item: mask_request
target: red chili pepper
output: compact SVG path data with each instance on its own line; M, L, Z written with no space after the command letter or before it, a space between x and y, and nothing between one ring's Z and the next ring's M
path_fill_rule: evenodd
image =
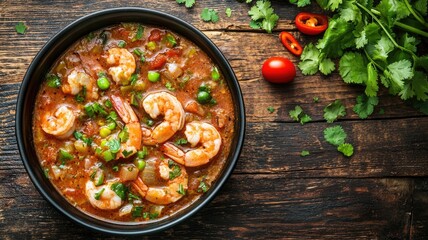
M328 20L327 16L319 14L309 13L305 12L301 12L296 16L295 21L296 26L299 31L305 34L310 35L317 35L323 32L327 29L328 25Z
M300 56L302 53L303 49L296 39L295 40L294 36L287 32L284 31L280 33L279 37L283 45L292 53L297 56Z

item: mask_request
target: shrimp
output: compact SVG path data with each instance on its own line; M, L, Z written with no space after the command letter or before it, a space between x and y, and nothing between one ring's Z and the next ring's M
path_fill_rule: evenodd
M125 124L124 131L127 131L128 135L128 139L123 143L121 143L121 148L119 152L116 157L116 159L128 157L136 153L141 147L141 142L142 132L140 124L138 118L129 103L123 100L119 96L112 95L111 98L113 106Z
M135 59L133 55L127 50L122 48L112 48L108 50L108 56L106 60L108 65L115 65L108 69L108 73L111 75L113 80L118 84L126 85L128 83L131 76L135 71L136 67Z
M108 183L105 185L97 187L95 185L90 179L86 184L85 192L88 199L91 205L99 209L106 210L111 210L119 208L122 204L122 200L111 188L111 184L112 186L113 182ZM97 201L98 196L99 194L99 198Z
M53 113L47 113L42 117L41 126L44 131L45 132L56 137L60 139L64 139L69 137L74 132L75 128L75 121L76 117L74 112L69 105L62 105Z
M149 94L144 98L142 104L145 111L154 119L161 115L165 116L163 122L158 125L152 130L146 129L143 134L143 143L150 145L154 145L158 143L162 143L166 141L170 138L179 130L183 127L185 119L185 115L184 110L181 104L176 97L169 93L165 91L160 91Z
M187 124L186 127L185 134L188 142L191 144L192 150L185 152L171 143L165 143L161 148L165 155L173 159L179 163L189 167L193 167L203 165L209 162L219 151L222 141L221 136L217 130L213 125L202 122L194 121ZM200 147L194 148L198 143L200 143Z
M64 93L67 94L77 95L81 90L82 92L83 87L85 87L86 95L89 99L98 99L98 89L96 85L95 80L89 75L84 72L74 70L68 75L66 83L62 84L61 88Z
M177 201L183 197L188 187L188 176L184 167L180 166L173 161L168 159L162 159L152 158L154 159L147 160L146 167L141 176L140 176L131 184L143 198L153 203L163 205L169 204ZM159 186L158 182L155 180L156 176L157 174L162 180L167 182L163 186ZM179 175L171 179L170 174L172 171L176 172L175 168L180 168ZM170 160L173 164L169 164ZM145 179L146 183L142 180ZM155 171L157 171L155 175Z

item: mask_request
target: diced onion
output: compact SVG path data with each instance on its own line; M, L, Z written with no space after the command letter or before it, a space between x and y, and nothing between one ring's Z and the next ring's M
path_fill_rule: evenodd
M151 158L146 161L146 165L144 169L140 174L140 176L145 184L151 186L156 185L156 158Z
M131 181L135 180L138 176L139 171L137 167L133 164L122 164L120 168L119 176L122 182L123 181Z
M133 206L132 204L127 204L125 205L119 209L119 216L124 216L130 214L132 210Z

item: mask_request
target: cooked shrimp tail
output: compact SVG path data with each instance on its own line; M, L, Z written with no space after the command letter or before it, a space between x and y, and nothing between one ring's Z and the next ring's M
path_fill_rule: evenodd
M112 94L111 98L113 106L116 111L125 124L123 131L127 131L128 134L128 138L125 143L121 143L121 148L116 158L123 158L128 157L136 153L141 147L141 143L142 133L138 118L135 113L131 106L128 102L117 96L113 95Z
M186 125L185 133L187 140L191 145L192 149L189 151L185 152L171 143L167 143L162 146L162 150L164 154L178 162L186 166L193 167L203 165L207 163L214 157L218 154L222 141L221 136L217 130L213 125L207 123L195 121ZM198 145L201 145L197 148L194 148Z

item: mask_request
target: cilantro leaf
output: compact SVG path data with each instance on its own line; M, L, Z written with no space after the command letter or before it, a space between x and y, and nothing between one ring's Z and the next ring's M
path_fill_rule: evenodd
M301 60L298 66L304 75L310 75L314 74L318 71L319 65L319 57L320 53L318 49L311 43L309 43L304 49L301 56Z
M333 11L337 9L338 7L342 2L342 0L317 0L317 2L322 8L328 10L326 9Z
M26 25L22 22L18 22L15 26L15 29L18 34L25 34L27 29L28 29Z
M192 8L194 6L195 2L195 0L176 0L177 3L182 4L184 3L186 8Z
M271 33L273 28L275 27L279 18L279 16L278 15L274 13L274 9L271 6L271 5L270 1L266 0L260 0L256 2L256 3L250 10L248 13L251 18L253 22L252 24L250 21L250 26L255 27L254 21L258 23L256 24L269 33Z
M306 150L302 150L300 155L303 157L310 155L310 152Z
M55 88L59 88L61 85L61 80L57 75L53 74L48 74L46 78L47 84L50 87Z
M305 114L302 116L301 115L300 121L301 125L305 125L304 124L309 122L313 120L312 119L309 115Z
M338 126L329 127L327 128L323 131L325 140L329 143L333 145L338 146L341 144L345 143L345 138L346 140L347 135L341 126L337 125Z
M297 0L297 3L296 3L298 7L304 7L311 4L311 0Z
M368 97L365 95L359 95L356 99L357 103L354 107L353 110L361 119L365 119L366 118L372 114L374 110L374 108L378 103L379 101L377 97Z
M218 21L219 19L217 11L212 9L204 8L200 16L201 16L201 19L206 22L210 22L210 21L214 23Z
M339 18L340 19L331 19L329 22L329 27L325 32L323 38L319 40L316 46L320 51L320 52L325 54L325 57L339 57L343 54L343 50L352 46L355 45L355 38L352 32L354 29L352 23L348 22L343 19Z
M354 149L352 145L348 143L342 143L344 144L340 144L337 148L338 151L342 153L343 153L344 156L349 157L353 155L354 151Z
M261 28L261 24L253 20L251 20L249 24L250 27L254 29L260 29Z
M273 113L275 110L275 108L271 106L267 107L267 110L271 113Z
M293 120L298 121L299 121L299 116L303 111L303 109L298 105L296 105L294 110L290 110L289 113L289 115Z
M414 7L421 15L426 16L427 16L427 0L417 0L416 2L415 0L413 7L414 5Z
M123 200L125 200L126 196L126 192L128 191L127 187L123 184L119 182L118 182L111 184L111 190L112 190Z
M320 61L319 68L320 72L326 75L330 74L335 69L335 65L333 61L332 60L328 58L325 58Z
M366 61L360 53L354 52L346 52L342 57L339 62L339 72L345 83L358 83L360 84L367 80L367 69L366 65L367 65Z
M346 115L346 111L345 108L340 100L336 100L335 102L331 103L324 108L324 119L329 123L331 123L335 121L338 117L342 117Z
M229 7L225 9L225 12L226 16L230 18L232 13L231 7L230 9Z

